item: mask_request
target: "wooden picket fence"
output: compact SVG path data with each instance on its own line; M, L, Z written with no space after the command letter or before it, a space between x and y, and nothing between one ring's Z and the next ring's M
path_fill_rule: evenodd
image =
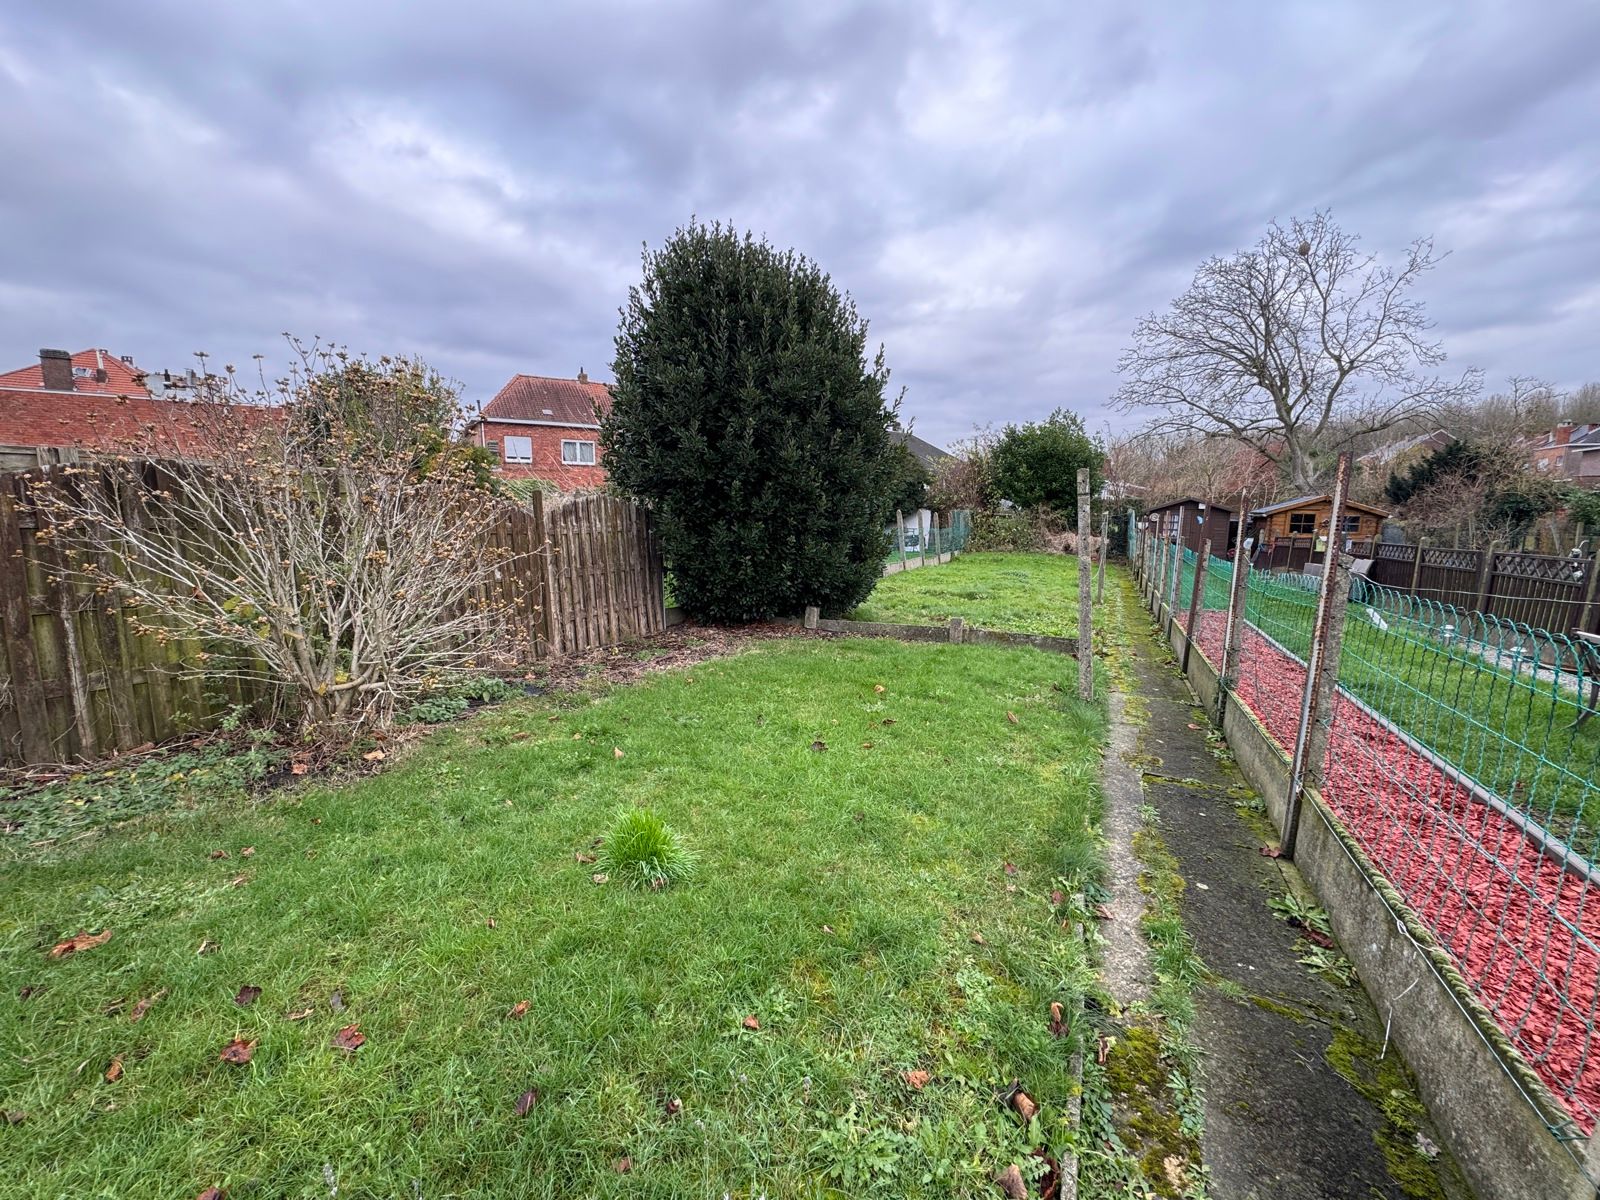
M61 579L61 565L47 539L41 541L28 491L34 472L0 474L0 763L13 765L93 759L213 727L237 705L258 706L272 690L245 680L206 677L192 669L199 646L135 635L105 595ZM659 548L647 511L621 499L598 495L549 505L538 495L525 505L503 504L487 541L510 551L507 569L518 572L522 619L515 656L527 662L627 643L665 630L664 575Z

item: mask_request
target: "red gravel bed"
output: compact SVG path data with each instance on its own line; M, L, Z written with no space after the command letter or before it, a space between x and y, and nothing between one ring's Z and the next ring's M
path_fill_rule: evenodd
M1352 701L1340 695L1332 725L1324 797L1349 832L1449 952L1477 998L1585 1132L1592 1130L1600 1107L1600 1076L1593 1029L1600 989L1600 887L1559 867L1521 829L1471 794ZM1305 677L1304 666L1248 627L1242 649L1238 695L1282 747L1293 746ZM1224 613L1204 613L1196 644L1211 663L1220 663Z

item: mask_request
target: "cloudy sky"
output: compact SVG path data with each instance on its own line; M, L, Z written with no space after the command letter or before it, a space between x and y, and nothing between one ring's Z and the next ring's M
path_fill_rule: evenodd
M482 401L513 372L609 375L612 333L644 243L658 243L692 214L731 221L819 259L870 318L921 434L945 442L981 423L1033 418L1066 404L1100 427L1133 420L1106 410L1118 355L1136 319L1181 291L1201 258L1253 243L1268 223L1324 207L1378 252L1430 233L1451 256L1422 287L1455 368L1536 374L1570 386L1600 374L1600 7L1586 0L1483 3L1002 3L665 2L231 3L0 0L0 368L31 362L39 346L104 346L153 367L189 365L194 349L243 364L257 351L282 361L280 331L323 335L367 352L420 352Z

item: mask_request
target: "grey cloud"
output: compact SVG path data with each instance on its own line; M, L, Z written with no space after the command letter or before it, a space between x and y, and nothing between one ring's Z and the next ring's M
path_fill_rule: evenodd
M38 6L3 0L0 27L0 245L0 322L6 366L27 362L40 344L105 345L153 366L180 365L199 347L225 362L280 355L277 332L319 333L372 352L421 351L481 401L513 371L601 373L642 242L657 243L693 213L756 229L821 261L873 322L921 434L945 442L984 422L1035 418L1064 403L1102 426L1118 353L1136 319L1183 288L1200 259L1254 242L1268 222L1327 207L1378 252L1432 232L1452 254L1423 290L1456 368L1544 375L1570 385L1599 375L1591 333L1600 321L1600 192L1593 113L1600 110L1600 11L1579 2L1323 6L907 3L313 4L202 7L165 1Z

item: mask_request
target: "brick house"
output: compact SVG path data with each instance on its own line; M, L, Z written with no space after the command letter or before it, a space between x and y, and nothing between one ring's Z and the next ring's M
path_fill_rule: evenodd
M0 374L0 447L27 449L41 447L113 451L123 449L148 437L151 430L179 424L187 406L158 397L130 356L118 356L98 347L74 353L53 349L41 349L39 363Z
M610 409L611 397L608 385L592 380L581 370L575 379L516 374L488 403L468 427L472 442L496 451L500 472L507 478L545 480L564 492L603 487L607 479L598 437L600 418Z
M1534 440L1530 447L1530 457L1535 469L1554 478L1589 488L1600 487L1600 423L1585 423L1563 422Z

